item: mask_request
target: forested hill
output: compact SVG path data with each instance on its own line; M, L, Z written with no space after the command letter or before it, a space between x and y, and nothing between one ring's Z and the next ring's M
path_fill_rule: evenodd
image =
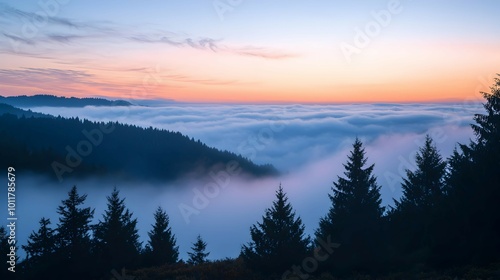
M236 154L209 147L203 143L189 138L181 133L153 128L145 128L117 123L101 123L75 118L61 118L19 117L11 114L2 114L0 118L0 161L2 167L13 166L20 171L32 171L43 174L47 174L53 179L61 181L71 176L80 177L99 175L110 175L114 178L133 179L153 181L158 180L173 180L189 174L190 177L200 177L206 175L211 171L217 172L226 168L237 170L241 167L241 173L253 176L260 176L276 174L276 170L270 165L259 166Z
M29 96L24 95L20 96L12 96L8 97L0 96L0 103L5 103L17 107L25 108L30 107L48 106L51 107L73 107L96 106L129 106L133 105L130 102L122 100L110 100L99 98L92 98L60 97L52 95L37 95Z
M24 110L7 104L1 103L0 104L0 115L2 115L7 113L15 115L18 117L23 117L21 116L28 117L42 117L50 118L54 117L51 115L35 112L34 112L30 110Z

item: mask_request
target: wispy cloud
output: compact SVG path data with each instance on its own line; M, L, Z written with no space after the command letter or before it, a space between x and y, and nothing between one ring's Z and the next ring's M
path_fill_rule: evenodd
M35 41L28 39L24 38L14 35L3 32L2 34L7 38L15 41L18 42L29 45L35 45Z
M48 40L61 43L65 43L67 44L72 43L77 40L80 39L84 39L90 37L88 36L77 35L57 34L47 34L46 37Z
M216 53L220 48L217 43L219 40L208 38L195 39L191 38L183 38L179 35L168 31L169 35L167 36L162 35L158 36L149 36L145 34L134 35L129 37L129 39L136 42L145 43L162 43L170 45L176 47L190 47L195 49L204 50L210 50Z
M118 84L107 81L90 73L87 71L50 68L24 68L20 69L0 69L0 84L3 86L14 86L32 90L35 89L37 93L44 93L61 95L62 94L69 94L79 96L90 91L96 93L104 91L108 93L129 94L134 85L132 83L128 84ZM28 95L30 92L26 92Z
M156 96L156 90L175 89L183 88L189 84L196 84L208 86L240 84L238 80L231 80L208 78L202 78L176 73L171 70L163 70L155 73L154 70L142 67L133 68L121 67L101 67L100 70L139 73L146 75L154 75L150 79L156 79L153 85L144 86L142 80L123 82L115 82L109 81L102 77L91 73L96 68L90 67L93 69L85 70L76 70L52 68L33 68L11 69L0 69L0 85L4 86L12 86L31 90L23 94L29 94L32 89L36 89L38 93L44 93L60 95L77 94L78 96L85 92L94 95L101 95L118 94L124 96L129 96L134 92L140 89L145 89L152 96Z
M230 52L232 52L236 54L245 56L258 57L268 59L286 59L293 58L299 56L298 54L285 52L284 51L268 49L268 48L257 47L247 46L249 47L239 48L234 48L230 49Z
M41 18L41 16L35 13L31 12L24 11L13 7L3 3L0 3L0 16L7 18L16 18L23 22L29 22L34 20L32 19L37 19L41 21L48 21L48 23L64 27L76 28L80 28L84 26L83 24L74 21L69 19L55 16L49 16Z
M15 83L27 83L40 84L46 82L50 80L54 80L63 81L67 83L82 82L91 77L91 75L83 71L73 70L66 70L47 68L23 68L25 69L15 70L0 69L0 82L5 84L10 82Z
M206 85L225 85L236 84L239 82L235 80L231 80L209 79L198 79L188 76L177 74L166 74L159 76L163 79L169 81L174 81L186 83L190 83Z
M172 47L181 48L189 48L204 51L209 51L215 54L229 54L276 60L288 59L299 55L284 51L262 46L238 46L225 43L223 39L219 39L207 37L195 37L164 30L160 32L136 27L125 26L118 23L108 22L79 22L65 18L59 17L47 17L44 28L37 29L37 36L22 36L23 32L19 27L37 18L36 13L28 12L15 8L5 4L0 4L0 15L14 23L2 33L4 37L15 41L20 44L32 47L43 45L47 52L58 51L57 45L50 45L55 43L69 45L83 42L98 38L100 44L111 44L117 41L141 43L149 44L156 43L166 44ZM0 48L3 48L5 52L13 47L8 44L0 44ZM13 53L19 53L16 49Z
M224 44L222 39L206 38L201 38L197 39L189 37L185 38L180 35L170 32L168 36L164 36L160 35L150 36L144 34L128 37L134 41L144 43L162 43L177 47L189 47L195 49L223 53L230 53L235 55L248 56L269 59L274 59L276 60L293 58L299 56L297 54L265 47L249 46L242 47Z

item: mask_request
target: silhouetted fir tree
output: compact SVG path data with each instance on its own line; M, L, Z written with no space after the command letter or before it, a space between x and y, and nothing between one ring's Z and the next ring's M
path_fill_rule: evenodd
M475 207L478 202L473 202L477 197L473 174L473 163L470 149L465 145L460 145L460 152L455 148L451 156L448 158L446 172L444 177L445 185L444 184L445 199L442 206L446 220L442 222L443 232L440 234L446 234L446 238L440 242L439 254L443 256L443 260L438 264L442 266L450 266L454 265L465 264L472 253L471 249L470 238L475 230L472 227L472 223L475 218L472 214L471 207Z
M330 240L341 245L324 264L330 270L335 270L341 273L349 272L353 270L365 271L378 269L379 263L384 255L380 248L381 232L381 219L384 209L381 205L380 187L376 182L376 178L372 174L374 165L366 166L367 159L360 140L356 139L353 145L353 149L348 156L348 161L344 165L346 178L339 177L332 188L333 194L329 195L332 205L327 215L321 219L316 234L316 240Z
M209 252L205 252L207 244L202 239L200 235L197 236L197 240L194 244L193 242L193 247L191 247L192 252L188 252L189 258L188 263L194 265L202 264L203 263L207 262L207 257L210 253Z
M90 232L91 228L90 223L94 214L94 210L89 207L79 207L85 203L87 195L79 195L75 185L68 193L68 198L62 201L62 205L57 208L57 212L60 216L56 234L57 244L56 256L59 263L59 269L53 272L60 275L58 277L65 277L68 279L89 279L92 271L91 252L91 241Z
M27 255L26 259L24 262L24 269L29 272L28 278L48 279L52 276L53 270L57 269L58 264L54 260L54 254L56 251L56 231L50 227L51 222L50 219L43 218L39 221L40 227L37 232L32 231L26 244L21 247L26 251Z
M500 173L497 168L500 164L500 79L496 77L490 93L481 92L486 100L484 106L487 114L476 114L472 126L476 139L468 145L460 145L461 151L452 156L450 166L450 171L447 177L450 214L448 215L461 218L450 219L449 227L455 229L450 234L449 242L456 242L455 247L450 249L450 256L459 258L462 263L484 263L499 260L500 242L499 238L500 234ZM447 247L454 247L450 243Z
M472 166L472 157L470 154L470 150L464 145L460 145L460 151L455 147L451 156L447 160L447 164L446 171L444 177L444 192L448 197L453 194L457 192L457 186L462 185L468 184L471 179L470 175L470 170ZM464 154L464 150L469 152Z
M8 242L8 236L6 228L2 226L0 226L0 249L1 255L0 259L1 263L1 269L0 276L2 276L2 279L14 279L14 277L18 272L9 272L7 268L11 266L6 262L8 262L10 257L6 255L10 252L10 249L11 245Z
M178 247L176 244L176 239L169 225L169 218L166 212L159 206L154 214L155 223L152 226L152 230L148 232L149 240L145 250L145 266L157 266L165 264L172 264L177 262L179 254Z
M276 195L276 199L273 203L272 207L266 210L261 222L259 222L250 228L250 232L252 241L247 244L242 246L241 255L246 263L252 268L259 272L281 275L295 264L300 264L307 253L310 243L310 238L304 236L304 231L305 227L300 217L295 218L295 213L285 193L280 185Z
M125 207L125 198L119 198L119 192L115 187L110 196L107 197L107 209L103 215L102 220L97 223L94 228L94 237L96 256L99 261L99 265L105 274L113 269L119 271L123 268L134 268L138 263L141 247L137 227L137 219L132 219L132 213Z
M407 178L403 179L402 190L403 194L399 201L398 200L394 200L396 208L401 211L405 211L408 208L412 208L421 209L436 206L441 200L443 195L444 181L443 183L445 173L446 163L442 158L429 135L426 136L426 137L424 146L420 148L415 158L416 164L416 170L414 171L407 169L406 174Z
M477 143L483 148L488 148L498 153L500 149L500 117L500 78L495 78L495 83L491 88L491 93L481 92L486 101L484 105L487 114L475 114L474 120L478 124L471 124L472 128L476 136ZM500 73L496 75L500 77Z
M398 200L394 200L395 204L395 208L390 214L392 223L394 227L392 228L393 240L397 245L398 250L397 257L401 263L406 263L406 265L415 265L419 263L423 263L430 264L436 257L435 247L439 245L436 241L445 237L440 226L445 218L443 214L444 192L444 177L446 170L446 165L429 135L427 135L423 147L420 147L418 152L415 157L416 165L416 170L406 170L406 178L403 179L402 188L402 197Z

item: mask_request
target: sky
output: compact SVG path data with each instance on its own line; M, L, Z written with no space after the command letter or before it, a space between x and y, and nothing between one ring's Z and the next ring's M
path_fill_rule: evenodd
M132 1L86 1L64 0L20 1L1 0L0 5L0 96L43 94L85 97L97 96L126 99L171 99L181 102L242 103L314 103L463 101L469 99L497 72L500 64L500 23L498 17L500 1L444 1L376 0L368 2L283 0L263 1L236 0Z
M304 222L307 234L313 236L320 220L332 205L328 197L338 176L343 176L343 166L356 136L363 141L369 164L374 164L373 171L381 188L382 206L394 205L393 199L399 199L401 195L401 183L406 174L406 169L415 170L415 154L423 144L426 135L431 135L444 160L450 155L458 143L468 144L471 139L475 139L470 126L474 114L485 112L480 103L456 103L418 104L352 104L324 105L274 104L270 105L175 103L157 107L134 106L130 107L99 107L71 108L35 107L30 110L68 117L77 117L98 121L117 121L145 127L151 126L180 132L203 142L210 146L231 151L242 155L259 164L270 163L282 172L278 177L249 179L231 176L226 186L214 192L203 206L196 207L198 213L186 216L180 209L181 205L195 207L195 193L205 193L208 185L215 181L211 178L197 180L186 178L171 183L126 182L111 178L64 179L62 183L48 182L42 178L19 172L18 176L19 218L22 222L18 230L18 238L23 244L41 217L50 217L55 227L58 217L55 210L72 186L77 185L81 192L89 195L86 205L96 209L95 223L101 218L106 205L106 197L116 185L126 199L126 204L137 219L139 232L142 242L147 242L147 233L151 228L155 208L162 205L169 215L173 232L176 236L182 258L187 259L187 253L199 233L207 243L211 260L238 256L242 244L250 241L250 226L260 221L265 209L270 207L278 186L282 185L296 213ZM5 206L6 201L0 200L0 209Z

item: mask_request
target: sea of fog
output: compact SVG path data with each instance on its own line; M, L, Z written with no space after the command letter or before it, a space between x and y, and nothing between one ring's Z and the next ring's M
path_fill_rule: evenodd
M426 133L432 136L443 157L448 157L456 146L457 142L466 143L474 137L470 126L474 114L485 112L481 104L385 104L327 105L250 105L190 104L173 103L166 106L156 106L60 108L42 107L30 108L34 111L67 117L77 117L97 121L117 121L145 127L151 126L180 132L214 147L238 153L260 164L271 163L283 173L280 177L254 180L244 180L235 176L193 181L188 178L167 184L134 183L103 179L90 178L83 181L73 181L69 179L57 184L47 182L42 178L22 173L17 176L18 241L24 245L30 232L38 228L38 220L42 217L50 217L55 227L57 219L56 209L71 187L76 184L81 192L88 195L86 205L95 208L95 221L101 219L106 205L106 197L116 185L126 199L127 206L138 220L139 232L144 243L153 222L153 213L158 206L162 206L169 214L171 225L179 246L181 258L187 260L187 253L199 233L207 243L211 260L238 256L242 244L250 240L249 227L261 219L265 209L271 206L276 189L282 184L296 212L305 223L307 234L313 235L320 218L325 215L331 205L327 195L331 192L332 182L344 171L342 166L356 136L364 141L369 164L375 163L374 171L380 185L384 205L390 205L401 195L400 184L405 169L414 169L414 155L422 144ZM6 201L1 200L0 209L7 209ZM224 186L215 189L216 184Z

